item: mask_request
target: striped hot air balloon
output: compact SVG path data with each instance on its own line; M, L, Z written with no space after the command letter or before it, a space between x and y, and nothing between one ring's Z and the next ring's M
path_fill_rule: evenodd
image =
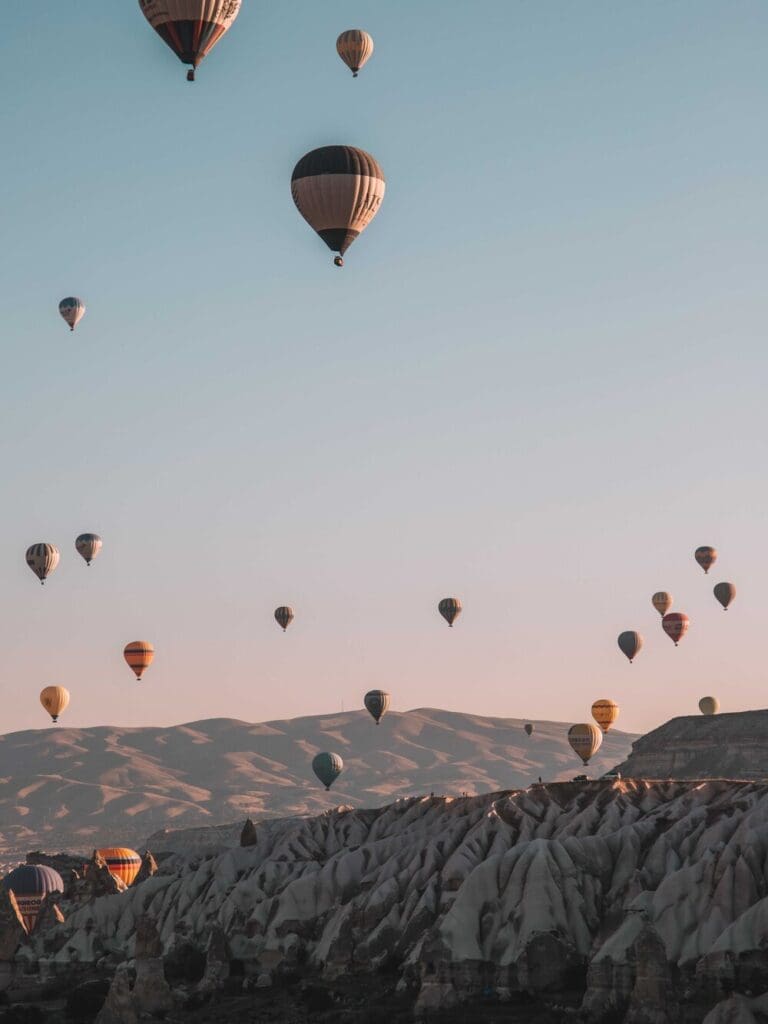
M194 81L196 68L234 23L241 6L241 0L139 0L140 8L150 24L183 63L193 66L187 75L187 81Z
M280 606L275 610L274 615L277 622L281 627L284 633L288 627L294 619L294 610L289 606Z
M358 77L358 73L374 52L374 43L370 34L360 29L351 29L343 32L338 36L336 44L337 53L342 60L351 70L354 78Z
M82 300L73 296L62 299L59 304L59 313L68 325L71 331L73 331L86 312L86 306Z
M299 212L330 248L339 254L333 261L338 267L343 266L343 255L352 243L368 225L377 213L384 197L386 185L382 169L374 157L362 150L350 146L332 145L313 150L300 159L293 171L291 182L292 196Z
M593 717L601 729L603 733L607 733L618 717L620 711L619 706L614 700L603 698L594 702L591 709Z
M441 600L438 605L438 610L440 614L446 621L451 628L454 622L462 611L462 605L460 599L453 597L449 597Z
M568 732L568 741L574 751L582 760L584 765L588 765L590 759L599 749L603 740L603 734L596 724L590 723L581 723L571 726Z
M690 619L685 613L675 612L671 612L664 616L662 620L662 625L665 632L674 642L675 646L678 646L679 641L685 637L690 625Z
M364 705L374 719L378 726L381 719L389 708L391 700L391 695L387 692L379 689L375 689L366 693L364 697Z
M55 570L59 563L60 555L58 548L50 543L41 542L31 545L26 552L26 562L28 566L35 574L42 584Z
M332 752L323 752L318 754L313 758L312 767L315 774L328 791L333 783L343 770L344 764L343 760L340 755Z
M84 533L77 537L75 543L76 549L88 566L98 555L103 545L102 539L97 535L93 533Z
M40 694L40 701L45 710L50 714L53 722L57 722L59 715L63 713L70 701L70 693L66 688L59 686L48 686L43 689Z
M673 602L673 597L669 592L663 591L658 591L652 597L652 604L662 617L667 613L672 606Z
M40 865L29 865L25 864L16 868L3 878L1 884L7 890L13 893L24 924L28 932L32 932L36 924L42 902L49 893L65 891L61 875L51 867Z
M152 663L154 656L154 647L149 641L135 641L126 645L124 652L124 658L136 675L137 680L141 681L143 673Z
M141 866L141 857L137 852L129 848L112 847L99 849L93 852L105 861L111 874L122 881L126 886L130 886L135 879Z

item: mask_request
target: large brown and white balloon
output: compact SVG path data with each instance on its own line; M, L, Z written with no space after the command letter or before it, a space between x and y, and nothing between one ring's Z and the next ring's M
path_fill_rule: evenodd
M51 543L40 542L29 547L26 552L26 563L43 585L50 574L54 572L59 563L60 555L58 548Z
M291 190L296 207L304 218L319 235L331 250L339 254L333 261L338 266L343 266L343 256L349 247L370 223L378 211L385 194L386 184L382 169L374 157L362 150L351 146L331 145L308 152L296 165L291 178Z
M582 760L584 765L588 765L590 759L599 749L603 741L603 733L599 727L592 723L580 723L571 726L568 732L568 741L573 750Z

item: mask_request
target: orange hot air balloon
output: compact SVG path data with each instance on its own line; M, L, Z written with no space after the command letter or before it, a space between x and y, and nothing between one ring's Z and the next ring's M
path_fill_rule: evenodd
M702 568L706 574L717 559L718 555L717 550L711 546L699 546L694 553L695 560Z
M662 617L669 611L673 603L673 597L669 592L663 591L655 592L652 598L652 604Z
M727 582L719 582L713 589L714 595L719 602L723 607L724 611L727 611L729 606L736 596L736 589L734 584Z
M662 620L662 625L665 632L674 642L676 647L680 641L685 636L690 626L690 622L689 618L686 614L678 612L672 612L665 615Z
M137 852L129 848L100 848L94 852L105 860L110 874L124 882L126 886L130 886L135 879L141 866L141 857Z
M591 709L593 717L604 733L607 733L618 717L620 710L618 705L614 700L604 698L594 701Z
M124 653L125 660L134 672L136 676L137 680L141 681L143 673L152 663L154 656L154 647L149 641L134 641L125 646Z
M352 72L354 78L358 77L358 73L372 55L374 48L374 42L369 33L360 29L351 29L340 33L336 43L336 48L339 56Z

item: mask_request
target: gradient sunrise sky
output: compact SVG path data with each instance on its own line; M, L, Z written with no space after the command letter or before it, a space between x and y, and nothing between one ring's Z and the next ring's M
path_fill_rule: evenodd
M432 706L513 717L584 721L594 697L612 697L622 704L621 728L644 731L715 693L726 710L767 706L763 647L768 610L766 439L766 6L761 0L624 0L244 2L241 16L192 84L131 0L7 4L0 47L2 373L0 391L3 490L0 598L4 642L2 731L46 725L37 692L55 682L73 691L65 724L165 724L216 716L261 720L356 707L371 686L391 689L395 709ZM292 205L289 175L302 153L329 142L359 145L377 156L389 180L385 204L340 271ZM356 82L334 54L336 34L355 25L373 33L377 52ZM649 597L668 588L693 624L679 650L664 636ZM61 547L62 565L43 590L24 564L25 547L43 539ZM140 685L121 658L126 641L152 639L158 657ZM73 336L57 315L58 299L82 295L89 312ZM616 635L628 627L643 631L647 646L632 667L617 650ZM102 533L105 551L89 570L74 551L77 533ZM438 617L437 601L458 594L466 610L452 632ZM697 544L717 545L721 559L707 578L692 560ZM734 580L739 596L726 616L711 594L717 580ZM297 619L284 636L271 617L281 602L294 605Z

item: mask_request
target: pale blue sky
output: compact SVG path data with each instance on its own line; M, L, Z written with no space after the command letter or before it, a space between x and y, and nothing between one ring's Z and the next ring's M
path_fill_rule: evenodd
M768 606L766 443L766 51L768 7L758 0L625 0L245 2L239 20L188 86L184 69L145 23L135 0L44 0L4 11L0 66L1 213L3 543L0 547L3 731L45 724L38 689L59 682L74 693L66 724L161 724L219 715L258 720L350 708L374 685L392 690L396 709L430 705L490 714L584 720L595 696L619 700L625 729L644 730L716 692L726 710L767 705L761 651ZM359 145L377 156L389 180L382 211L339 270L293 206L288 183L300 155L327 142ZM335 55L337 32L354 25L372 32L377 52L355 82ZM663 635L649 596L670 588L694 625L678 651ZM59 544L63 563L43 591L23 562L26 545L42 539ZM122 660L122 645L139 637L156 643L156 663L138 686ZM88 529L104 535L105 551L89 571L74 552L74 536ZM89 309L74 337L57 317L57 300L74 292ZM631 668L614 645L621 628L640 628L647 646ZM440 597L456 593L466 611L451 633L434 610ZM736 581L740 594L727 616L710 595L719 578ZM710 542L722 555L709 578L693 563L692 549ZM297 620L284 637L270 616L280 602L295 605Z

